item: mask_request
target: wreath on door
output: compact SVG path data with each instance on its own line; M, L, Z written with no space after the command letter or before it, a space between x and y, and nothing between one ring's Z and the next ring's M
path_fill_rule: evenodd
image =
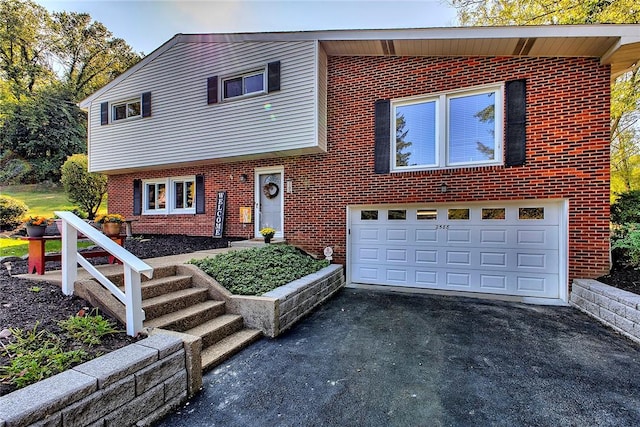
M278 196L279 192L279 188L276 182L273 182L277 180L278 179L272 176L269 176L265 179L265 183L263 187L263 192L265 196L269 199L272 199Z

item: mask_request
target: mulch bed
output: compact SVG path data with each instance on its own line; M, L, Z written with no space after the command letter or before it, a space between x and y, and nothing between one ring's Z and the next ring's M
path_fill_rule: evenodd
M62 331L57 322L74 315L83 309L88 312L91 308L87 302L75 296L64 296L59 286L46 282L21 279L12 276L27 273L27 261L11 261L11 275L5 265L0 265L0 330L15 328L26 330L33 329L38 322L38 330L45 329L62 337ZM231 239L216 239L209 237L198 237L177 235L153 236L139 236L126 240L125 248L140 258L150 258L180 254L215 248L227 247ZM138 340L123 333L104 337L101 345L93 347L67 340L66 344L72 349L82 348L93 357L115 350ZM0 396L16 390L13 386L0 383ZM0 348L0 366L8 365L9 357ZM56 262L46 262L47 270L59 269L60 264ZM100 264L108 262L106 258L92 258L91 263ZM117 328L124 331L124 325L118 324ZM7 339L1 339L6 345Z

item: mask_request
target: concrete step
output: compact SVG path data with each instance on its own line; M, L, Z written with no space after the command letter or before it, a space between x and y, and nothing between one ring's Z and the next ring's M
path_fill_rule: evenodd
M192 335L199 336L202 338L202 347L204 348L208 347L234 333L241 330L243 328L244 324L242 316L231 314L224 314L195 327L185 331L185 333Z
M172 276L168 276L159 278L155 278L141 283L142 298L143 300L153 298L168 293L177 291L191 287L192 281L192 276L188 275L176 275Z
M157 318L145 320L144 327L161 328L181 332L185 331L221 315L225 314L225 303L222 301L207 300L187 308L166 314Z
M213 345L202 350L202 366L203 370L209 369L219 364L260 338L262 334L260 330L244 329L225 338Z
M207 300L208 298L208 293L207 289L201 288L188 288L147 299L142 301L142 307L145 311L146 319L150 320L164 315L184 309Z

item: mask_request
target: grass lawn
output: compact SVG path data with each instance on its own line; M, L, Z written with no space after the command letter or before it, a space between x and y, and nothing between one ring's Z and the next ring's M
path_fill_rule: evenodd
M51 219L54 215L54 211L59 210L72 211L75 207L73 203L69 202L62 186L52 186L36 184L32 185L26 185L6 186L0 187L0 194L11 196L26 203L29 209L26 215L41 215ZM106 196L100 208L99 213L107 213L107 200Z
M0 256L15 256L20 257L26 255L28 252L28 241L12 238L0 238ZM61 252L61 241L54 240L46 243L46 252ZM78 248L85 248L94 245L94 243L90 241L78 241Z

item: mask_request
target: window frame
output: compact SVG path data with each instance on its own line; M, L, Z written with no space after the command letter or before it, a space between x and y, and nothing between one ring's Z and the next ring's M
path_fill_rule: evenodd
M168 179L169 183L169 199L170 203L168 206L169 213L174 214L196 214L196 179L195 175L188 176L172 177ZM187 182L191 182L193 191L193 196L191 206L190 208L176 208L177 197L175 189L175 184L179 182L185 183ZM183 199L186 194L187 193L183 194Z
M129 98L125 100L113 102L110 102L109 106L110 118L110 123L118 123L137 119L142 118L142 96ZM139 106L139 114L130 116L128 114L129 110L128 105L138 102ZM125 106L125 111L126 117L118 119L116 117L115 111L117 107L122 107L120 106Z
M505 104L504 95L504 83L502 83L457 90L423 95L391 100L390 127L390 172L403 172L421 170L431 170L450 169L474 166L491 166L504 164L504 131L505 121L504 108ZM495 132L494 143L494 159L481 161L449 162L450 146L450 99L494 93L495 104L494 109L494 128ZM397 166L396 137L396 121L397 107L421 104L435 101L434 129L435 137L435 163L409 166Z
M196 175L188 175L186 176L180 176L142 180L142 215L166 215L189 214L196 214L197 193L196 186ZM193 194L192 206L189 208L175 208L176 197L175 184L178 182L192 182ZM149 209L149 186L154 184L156 187L161 184L165 184L165 206L161 209Z
M226 76L220 79L221 100L224 102L256 96L262 95L267 93L267 70L266 66L259 68L254 68L252 70ZM241 95L226 97L225 84L227 81L239 79L240 77L242 80L242 93ZM256 76L262 74L262 90L246 93L245 79Z

